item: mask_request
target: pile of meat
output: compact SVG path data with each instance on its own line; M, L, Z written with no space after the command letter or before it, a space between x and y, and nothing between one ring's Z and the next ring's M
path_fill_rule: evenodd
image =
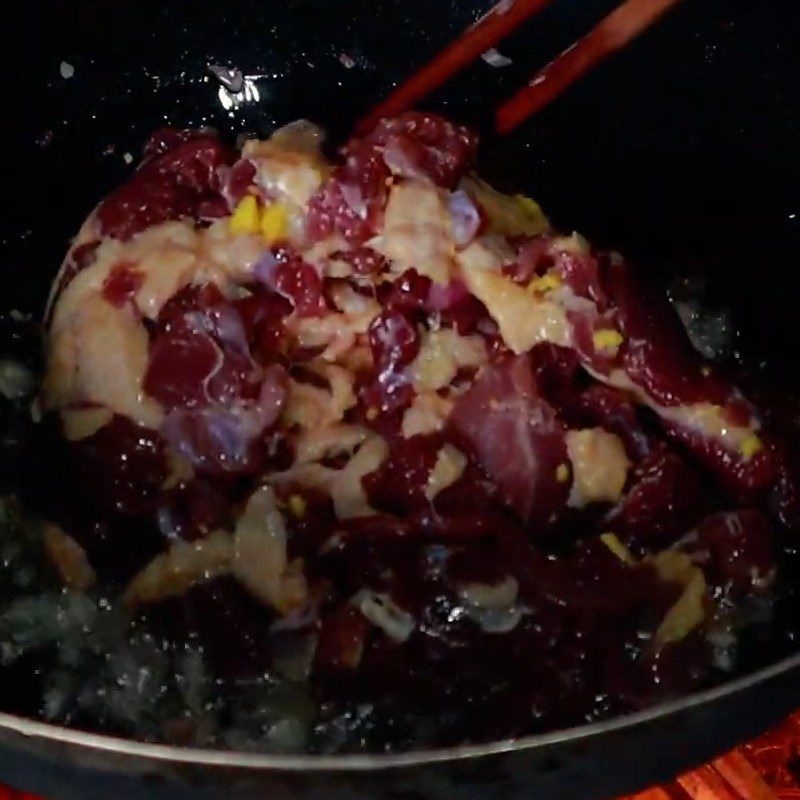
M195 637L220 686L284 667L290 651L295 680L308 682L320 715L368 709L396 742L452 743L517 735L630 710L692 689L735 665L738 631L773 594L776 537L798 521L797 484L789 455L763 415L720 370L697 355L665 297L646 285L618 253L596 251L579 234L559 235L530 197L501 194L470 171L478 140L469 130L433 115L414 113L382 121L367 137L349 142L332 162L322 156L320 131L298 122L235 153L207 131L162 131L148 142L144 162L127 183L103 200L83 226L56 281L47 318L47 368L39 402L55 444L46 495L46 548L65 585L78 592L96 587L120 597L133 620L175 637Z

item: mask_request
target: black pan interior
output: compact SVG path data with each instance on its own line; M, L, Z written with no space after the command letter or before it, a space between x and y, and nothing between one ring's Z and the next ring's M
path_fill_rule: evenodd
M800 106L796 36L800 14L787 0L688 0L668 19L512 136L498 141L487 130L491 108L616 3L608 0L560 0L500 47L513 63L499 70L481 61L424 104L486 130L482 170L502 187L521 188L538 199L560 227L578 229L599 243L624 251L654 275L697 274L705 280L704 302L733 309L741 357L769 373L788 396L794 392L798 371L797 297L800 293ZM17 354L27 346L9 334L11 308L39 315L68 240L96 200L127 175L147 134L161 125L213 126L233 138L244 131L267 134L276 126L305 115L327 127L334 142L345 137L354 118L489 7L487 0L359 1L300 0L169 3L146 0L44 0L21 8L16 23L4 25L2 55L5 120L0 129L0 168L4 190L0 240L0 355ZM219 83L206 71L209 64L235 67L253 78L261 99L230 110L221 105ZM795 626L781 623L781 633L760 658L774 658L793 648ZM18 473L12 455L0 467L0 479L12 484ZM797 617L790 603L783 618Z

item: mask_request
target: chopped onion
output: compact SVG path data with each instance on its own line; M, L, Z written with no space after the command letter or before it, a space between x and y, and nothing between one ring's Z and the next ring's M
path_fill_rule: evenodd
M364 589L353 598L352 602L370 622L384 631L388 637L397 642L404 642L408 640L416 627L416 623L413 617L394 603L391 597L387 594Z
M481 217L477 207L469 195L464 190L460 189L449 194L448 207L452 224L453 243L458 247L463 247L470 243L476 236L481 226Z

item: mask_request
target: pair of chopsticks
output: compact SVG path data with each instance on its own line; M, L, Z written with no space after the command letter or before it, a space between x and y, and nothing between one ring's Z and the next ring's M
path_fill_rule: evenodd
M530 81L496 110L494 120L496 130L503 135L556 98L572 84L598 64L622 48L657 20L681 0L626 0L593 28L587 35L565 50L551 63L534 75ZM357 125L356 134L368 132L383 117L392 116L412 108L419 100L445 83L448 79L512 32L529 18L549 5L552 0L501 0L491 10L373 109Z

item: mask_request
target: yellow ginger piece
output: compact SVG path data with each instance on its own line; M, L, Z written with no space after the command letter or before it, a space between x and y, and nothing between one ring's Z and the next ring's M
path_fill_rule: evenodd
M259 234L259 211L257 199L252 195L246 195L239 203L230 218L229 223L230 234L237 235Z

